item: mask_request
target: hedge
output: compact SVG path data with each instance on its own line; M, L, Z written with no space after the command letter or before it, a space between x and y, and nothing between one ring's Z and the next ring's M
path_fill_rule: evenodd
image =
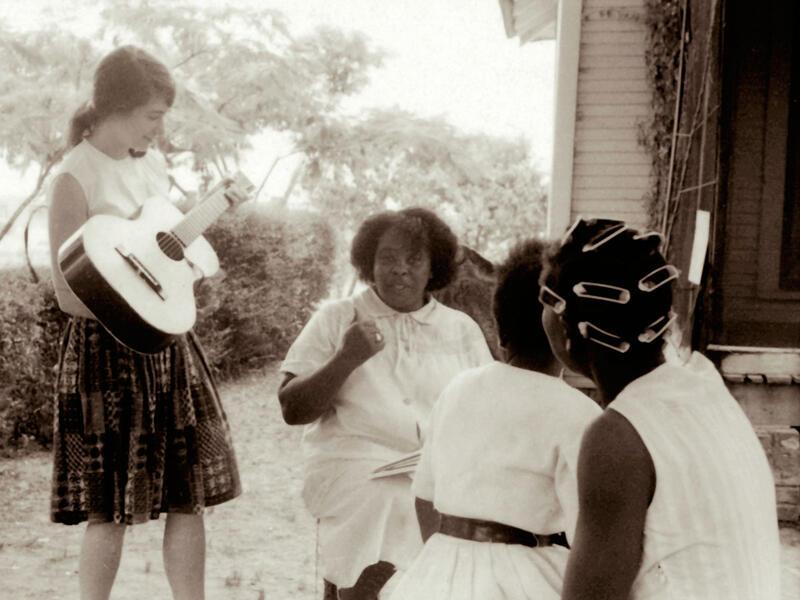
M282 357L318 303L328 292L335 252L333 230L318 214L294 210L276 211L261 205L248 205L226 214L206 234L220 258L221 273L197 286L199 316L195 330L204 346L212 367L221 379L231 379L260 369ZM32 441L48 446L52 439L53 397L59 347L66 317L57 307L48 272L43 274L43 282L33 284L27 270L0 270L0 451L5 453L27 445Z

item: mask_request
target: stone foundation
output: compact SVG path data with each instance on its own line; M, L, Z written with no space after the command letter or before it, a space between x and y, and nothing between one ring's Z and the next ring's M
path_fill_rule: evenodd
M754 427L765 450L775 478L778 516L780 520L798 523L800 519L800 434L797 428L782 426L760 426Z

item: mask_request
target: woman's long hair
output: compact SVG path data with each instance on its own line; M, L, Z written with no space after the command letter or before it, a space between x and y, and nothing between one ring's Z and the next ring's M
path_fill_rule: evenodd
M114 114L125 114L138 107L146 104L154 97L162 98L170 107L174 101L175 95L174 82L166 66L144 50L134 46L128 45L116 49L104 57L95 70L92 99L80 107L71 118L69 129L69 148L74 147L84 139L100 121Z

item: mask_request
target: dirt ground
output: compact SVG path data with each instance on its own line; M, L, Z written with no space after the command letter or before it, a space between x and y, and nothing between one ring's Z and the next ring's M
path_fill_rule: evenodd
M300 429L286 426L281 419L275 394L277 379L273 369L264 376L222 387L223 401L231 423L244 489L240 498L214 508L206 518L207 540L207 596L214 599L286 599L309 600L321 597L321 587L315 576L315 524L301 502ZM0 461L0 506L4 507L5 516L0 524L0 598L20 600L78 598L77 566L83 526L70 527L51 524L48 519L50 456L44 452L24 458ZM128 529L121 566L112 596L115 600L168 599L170 595L164 572L160 548L164 523L163 519Z
M300 430L283 425L275 396L277 380L274 369L262 376L222 387L223 399L232 425L244 488L242 497L214 509L207 517L207 597L224 600L244 599L309 600L321 598L322 592L316 571L314 522L304 509L300 497L301 475L299 452ZM77 563L83 526L68 527L51 524L48 519L50 457L44 452L22 458L0 461L0 506L4 507L4 517L0 522L0 598L27 600L73 599L78 597ZM127 533L121 567L112 597L116 600L169 599L170 595L163 568L160 549L164 519L132 528ZM783 596L786 600L800 598L800 529L781 528Z

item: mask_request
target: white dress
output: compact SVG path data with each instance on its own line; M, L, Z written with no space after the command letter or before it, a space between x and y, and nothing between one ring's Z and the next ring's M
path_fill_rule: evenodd
M356 310L362 319L374 319L385 340L385 347L352 373L336 395L335 408L304 429L303 446L306 459L303 498L311 514L319 520L319 547L323 577L343 589L353 585L364 568L383 559L402 569L408 566L423 545L416 520L410 477L403 475L370 480L373 469L421 448L432 406L446 384L459 372L491 361L491 355L480 328L469 316L432 300L415 312L400 313L386 305L370 287L356 295L327 303L316 312L290 348L280 371L300 375L311 373L327 362L339 348L344 332L353 321Z
M442 393L431 418L431 425L412 489L417 496L433 502L439 512L467 518L495 521L539 534L549 534L565 531L571 539L578 514L576 466L581 437L588 424L602 413L593 401L557 378L495 362L459 375ZM559 599L569 550L561 546L531 548L524 546L466 540L434 533L408 571L390 580L386 595L393 600L486 600Z
M666 363L628 385L607 408L620 413L633 425L652 457L656 476L656 489L645 519L642 564L633 586L631 599L732 600L779 600L780 551L773 477L763 449L750 423L711 362L701 354L695 352L686 365Z

